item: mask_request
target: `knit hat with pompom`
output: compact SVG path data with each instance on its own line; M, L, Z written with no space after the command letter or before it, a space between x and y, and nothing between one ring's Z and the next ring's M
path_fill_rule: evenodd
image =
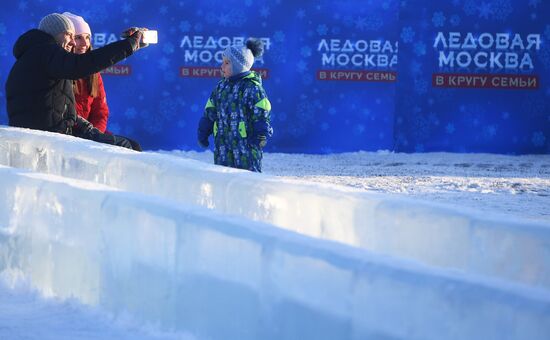
M231 61L233 75L248 71L250 70L256 58L263 56L264 49L263 42L258 39L251 38L246 41L246 46L240 45L234 45L229 47L223 52L223 56L227 58Z

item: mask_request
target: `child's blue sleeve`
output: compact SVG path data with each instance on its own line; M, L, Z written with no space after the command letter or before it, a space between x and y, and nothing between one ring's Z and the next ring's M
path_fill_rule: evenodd
M271 137L273 133L273 129L271 125L271 104L263 87L258 85L250 92L249 102L251 105L251 110L252 114L251 119L252 124L253 136Z
M209 98L206 104L204 109L204 113L199 122L198 131L198 141L201 146L208 146L208 138L213 132L214 125L216 114L216 109L214 97L214 91Z

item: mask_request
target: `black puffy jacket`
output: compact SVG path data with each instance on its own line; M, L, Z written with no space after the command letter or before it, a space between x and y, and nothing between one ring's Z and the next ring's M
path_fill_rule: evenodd
M51 35L36 29L32 29L19 37L14 46L13 53L17 59L10 72L6 82L6 89L7 109L10 126L14 126L65 133L71 133L70 127L76 119L75 102L72 84L72 80L83 78L108 67L127 57L133 53L131 38L115 42L98 49L79 55L68 52L58 45Z

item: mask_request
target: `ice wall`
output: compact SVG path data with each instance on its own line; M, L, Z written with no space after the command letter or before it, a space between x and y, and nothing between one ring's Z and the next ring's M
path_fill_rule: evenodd
M0 270L21 271L43 294L75 298L85 303L99 306L114 313L127 313L146 322L159 324L162 328L187 331L202 339L486 339L547 339L550 334L550 297L547 293L452 271L428 267L414 262L390 258L348 245L312 238L266 224L221 214L205 208L181 204L155 197L122 191L81 181L0 166Z
M157 196L180 204L201 206L226 214L274 225L309 236L340 242L381 254L410 259L431 266L452 269L545 290L550 289L550 226L538 223L505 219L498 216L480 216L470 210L462 212L443 206L338 188L286 181L273 177L219 167L191 160L153 153L137 153L119 148L114 148L66 136L31 130L0 127L0 164L99 183L123 190Z

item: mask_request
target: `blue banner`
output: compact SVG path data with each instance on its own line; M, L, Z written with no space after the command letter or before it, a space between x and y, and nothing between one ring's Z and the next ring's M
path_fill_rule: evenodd
M461 0L434 2L417 0L403 2L400 14L400 59L396 122L396 150L407 152L439 151L513 153L548 153L550 149L550 15L550 2L537 0L524 1L498 0L487 1Z
M69 11L84 17L91 26L95 49L118 39L120 32L131 25L159 30L159 43L139 51L135 55L103 72L110 114L108 130L139 140L145 149L197 149L196 128L207 99L220 77L221 52L229 45L254 37L262 39L267 47L264 55L253 68L263 75L265 88L272 103L274 135L267 148L271 152L324 153L383 149L407 152L438 151L519 153L548 153L550 149L550 88L548 83L550 71L550 3L537 0L495 0L491 1L455 0L444 2L386 0L382 1L314 1L268 0L260 3L249 0L214 0L201 2L167 1L156 3L142 0L122 2L111 0L58 1L54 3L39 0L6 3L0 15L0 83L4 84L14 59L10 52L16 39L28 29L35 28L42 17L48 13ZM7 124L5 91L0 91L0 123Z

